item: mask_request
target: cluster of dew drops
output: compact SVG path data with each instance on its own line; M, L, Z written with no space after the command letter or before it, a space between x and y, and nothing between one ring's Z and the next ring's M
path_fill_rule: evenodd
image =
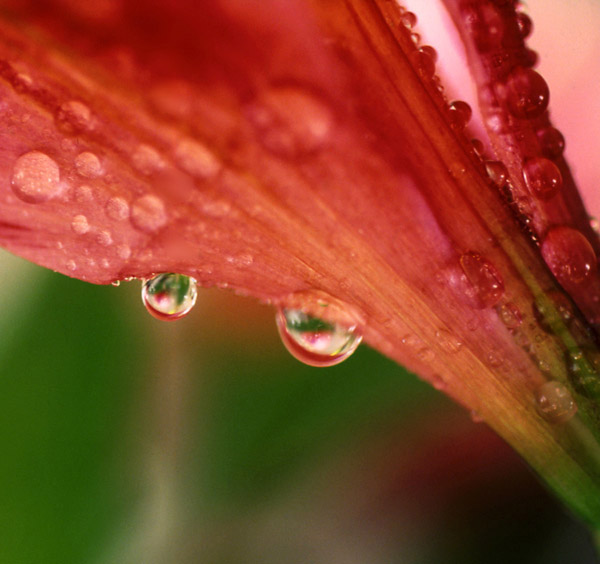
M276 322L282 341L289 352L297 359L307 365L318 367L326 367L338 364L347 358L356 350L362 339L362 334L358 325L327 321L305 312L311 311L316 307L323 307L322 299L316 296L312 298L305 295L303 299L304 309L279 307L276 316ZM160 273L142 282L142 300L149 313L159 320L172 321L185 317L194 307L197 297L197 284L195 279L185 275L173 273Z

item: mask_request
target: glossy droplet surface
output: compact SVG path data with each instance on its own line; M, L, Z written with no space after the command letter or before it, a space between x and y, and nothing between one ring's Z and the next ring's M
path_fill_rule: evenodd
M72 219L71 226L72 230L77 234L82 235L88 232L90 228L87 219L85 215L77 215Z
M12 180L12 188L16 195L22 200L29 203L41 203L57 196L62 192L62 187L60 181L60 172L57 164L54 160L44 153L37 151L33 151L20 156L16 161L13 169Z
M401 19L401 23L408 29L412 29L417 23L417 16L412 12L408 11L403 14L403 15Z
M87 178L96 178L102 175L103 171L101 163L98 157L93 152L82 152L75 158L75 166L78 174Z
M543 128L537 131L537 135L541 150L544 155L550 159L555 159L561 156L563 153L565 145L565 141L561 132L557 129L553 127L546 127L548 128Z
M516 305L511 302L509 302L500 306L497 311L500 318L503 323L508 329L513 330L517 329L522 323L522 315L519 309Z
M566 365L570 383L572 384L576 392L586 397L593 398L600 398L600 352L593 349L569 351L566 356Z
M526 13L522 12L517 12L516 18L519 34L523 38L528 37L531 33L533 25L530 17Z
M289 352L297 359L310 366L323 367L332 366L341 362L350 356L356 349L362 340L362 336L356 325L348 325L326 320L309 314L301 309L279 308L276 317L277 326L282 340ZM321 306L326 308L327 304Z
M431 79L435 73L435 61L430 52L421 48L414 51L410 54L410 58L413 65L419 74L424 78Z
M486 171L489 177L492 181L498 188L502 187L506 184L508 177L508 172L505 165L499 161L489 161L485 163Z
M587 239L581 232L568 227L560 226L550 230L542 242L542 256L555 277L561 285L577 284L583 282L597 267L597 260L593 248Z
M161 170L165 167L165 163L157 150L150 146L145 144L141 144L136 149L132 156L132 162L135 168L144 175L150 175Z
M511 114L516 117L525 119L537 117L543 114L547 107L549 102L549 89L544 79L534 70L527 68L518 68L510 74L506 84L506 103Z
M470 120L472 116L472 110L469 104L461 100L457 100L450 103L448 107L448 113L451 126L457 130L463 130Z
M162 273L144 281L142 287L142 300L149 313L158 319L166 321L173 321L181 318L188 314L195 304L197 296L197 287L195 278L173 273Z
M545 383L536 390L535 394L536 406L538 411L543 418L552 423L564 423L571 419L577 412L577 406L571 394L565 385L557 381L550 381Z
M67 134L72 135L81 132L93 129L92 114L88 106L79 101L73 100L61 104L55 115L55 120L57 127Z
M533 195L541 199L546 200L556 195L562 187L563 183L561 172L553 162L543 157L536 157L526 161L523 167L523 176L526 184Z
M174 157L177 163L184 171L193 176L202 180L208 179L214 177L221 169L221 164L216 155L204 145L192 139L187 138L180 141L174 152Z
M132 204L130 220L135 229L148 233L153 233L159 230L167 224L167 216L164 204L161 199L153 195L146 195L136 199Z
M265 90L255 101L246 107L245 114L255 129L260 143L268 150L275 154L288 158L295 158L312 154L328 144L334 129L334 115L328 103L320 96L305 89L292 86L280 86Z
M476 296L481 307L491 307L497 304L504 294L504 283L502 277L493 264L478 253L474 252L467 252L460 256L460 264L468 280L473 287Z

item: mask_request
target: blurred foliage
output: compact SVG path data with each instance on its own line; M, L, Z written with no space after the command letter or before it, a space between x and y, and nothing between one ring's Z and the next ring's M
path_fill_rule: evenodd
M196 311L177 323L160 323L146 314L139 298L139 284L124 284L119 288L90 286L41 269L4 254L0 263L3 288L0 351L0 447L0 494L0 564L110 564L279 563L459 564L595 562L586 532L562 513L499 439L429 387L363 345L349 361L328 369L307 368L288 356L277 338L270 310L222 292L201 291Z

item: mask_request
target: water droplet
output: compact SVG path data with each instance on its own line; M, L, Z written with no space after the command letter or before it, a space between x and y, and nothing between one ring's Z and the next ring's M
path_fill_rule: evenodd
M547 294L547 296L538 298L533 306L533 313L535 318L542 329L546 332L552 334L560 332L561 328L565 325L569 326L573 320L575 315L573 306L569 299L562 292L556 291L552 291Z
M514 117L526 119L538 117L544 113L549 103L549 90L544 78L532 69L519 67L510 74L506 83L506 101L510 112Z
M37 151L33 151L20 156L16 161L13 169L12 180L12 188L16 195L22 200L29 203L41 203L57 196L62 192L62 186L60 182L60 174L58 165L54 160L44 153Z
M131 254L131 248L126 244L122 244L118 246L117 246L116 250L117 254L122 260L126 260L130 258Z
M184 171L193 176L202 180L209 179L217 175L221 168L221 163L215 154L204 145L192 139L187 138L180 141L174 152L174 158L177 163Z
M501 320L508 329L513 330L517 329L522 323L522 316L520 311L518 307L512 302L507 303L502 305L498 308L498 314Z
M435 335L441 348L446 352L452 354L459 352L463 345L463 342L459 338L449 331L445 329L441 329L436 331Z
M491 307L497 304L504 294L504 283L502 277L493 264L476 252L467 252L460 256L460 264L468 280L473 287L480 303L481 307Z
M497 187L502 188L506 184L508 177L508 172L505 165L499 161L489 161L485 163L485 165L487 174Z
M93 129L92 115L88 106L79 101L72 100L64 103L61 105L55 115L55 120L57 127L65 133L72 135L81 132L88 131Z
M149 313L158 319L166 321L173 321L181 318L188 314L195 304L197 296L196 282L194 278L179 274L171 273L162 273L145 280L142 285L142 300Z
M534 67L538 64L539 56L538 54L534 49L526 48L521 59L523 66L528 67Z
M585 350L569 351L566 356L566 364L569 380L573 386L576 392L590 398L600 398L600 352L590 348Z
M320 367L332 366L341 362L350 356L362 341L362 335L355 321L341 303L337 300L331 301L323 294L319 292L303 292L295 295L292 301L294 305L298 303L302 307L279 307L276 316L277 326L284 345L295 358L308 365Z
M130 211L128 202L124 198L117 196L115 196L110 198L107 202L105 207L105 211L108 217L116 221L121 221L126 219L130 216Z
M420 48L420 50L428 55L434 63L437 62L438 58L438 54L434 47L433 47L429 45L425 45Z
M529 36L532 30L533 25L530 17L526 13L522 12L518 12L516 15L516 18L519 34L523 39Z
M103 171L101 163L98 157L93 152L81 152L75 159L75 167L79 175L89 178L96 178L102 175Z
M592 230L597 233L600 233L600 221L595 217L590 217L589 219L589 223Z
M411 29L415 27L417 23L417 17L413 12L407 11L402 15L401 21L402 25L404 25L407 29Z
M132 163L137 170L143 174L150 175L159 171L165 167L165 163L157 150L150 146L145 144L141 144L136 149L132 156Z
M258 133L259 140L265 148L275 154L288 158L295 158L311 154L319 150L329 142L334 126L334 116L328 104L319 96L301 88L289 86L280 86L267 90L254 102L246 107L245 111L246 115Z
M417 49L410 54L410 58L413 65L421 77L430 79L434 76L436 67L434 59L431 56L428 51L421 49Z
M76 234L81 235L86 234L89 230L89 226L88 221L85 215L77 215L72 219L71 226L72 229Z
M478 139L475 138L471 140L471 142L472 146L475 153L478 157L482 158L485 152L485 147L483 143L483 142Z
M544 155L550 159L558 159L563 153L565 145L565 141L561 132L557 129L553 127L546 127L548 128L543 128L537 131L537 135L541 150Z
M499 48L501 46L505 31L504 22L502 16L496 7L491 4L483 3L476 6L470 6L464 10L465 20L468 32L472 37L478 51L484 52Z
M577 284L583 282L597 267L597 260L593 248L587 239L581 232L568 227L560 226L552 229L548 232L542 243L541 249L543 258L555 277L561 285Z
M74 197L77 202L82 204L86 203L90 203L94 199L93 188L87 185L82 185L76 187L74 191Z
M136 199L132 204L130 220L134 227L141 231L149 233L153 233L159 230L167 224L167 214L162 200L153 195L146 195Z
M472 110L469 104L461 100L457 100L450 103L448 107L448 113L451 126L455 129L461 131L466 127L472 116Z
M542 157L536 157L526 161L523 167L523 176L526 184L533 195L543 200L546 200L554 196L561 189L563 182L561 173L557 166L551 161Z
M551 423L564 423L571 419L577 411L577 406L566 386L558 381L548 381L538 388L535 393L535 397L537 409L542 417Z
M104 246L108 246L112 244L112 236L110 232L108 231L103 230L103 231L98 232L96 236L96 241L99 245Z

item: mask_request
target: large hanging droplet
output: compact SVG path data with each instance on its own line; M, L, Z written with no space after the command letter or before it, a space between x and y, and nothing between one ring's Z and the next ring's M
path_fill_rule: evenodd
M188 314L195 304L197 296L196 282L194 278L179 274L171 273L162 273L144 281L142 288L142 300L149 313L158 319L165 321L173 321L181 318Z
M278 329L283 342L290 353L297 359L310 366L323 367L332 366L341 362L347 358L356 350L362 339L362 335L357 325L347 320L343 322L332 320L339 309L339 304L330 304L318 295L312 301L310 294L306 293L308 300L301 308L280 308L277 313L276 318ZM312 314L315 310L323 310L323 318ZM329 310L330 306L335 309Z
M561 285L580 284L597 269L597 259L593 248L587 239L581 232L566 226L559 226L551 229L543 240L541 249L543 258L558 281Z
M535 71L528 68L521 67L514 70L508 78L506 86L507 90L506 95L506 101L510 112L514 117L526 119L538 117L544 113L549 103L549 88L542 76Z

